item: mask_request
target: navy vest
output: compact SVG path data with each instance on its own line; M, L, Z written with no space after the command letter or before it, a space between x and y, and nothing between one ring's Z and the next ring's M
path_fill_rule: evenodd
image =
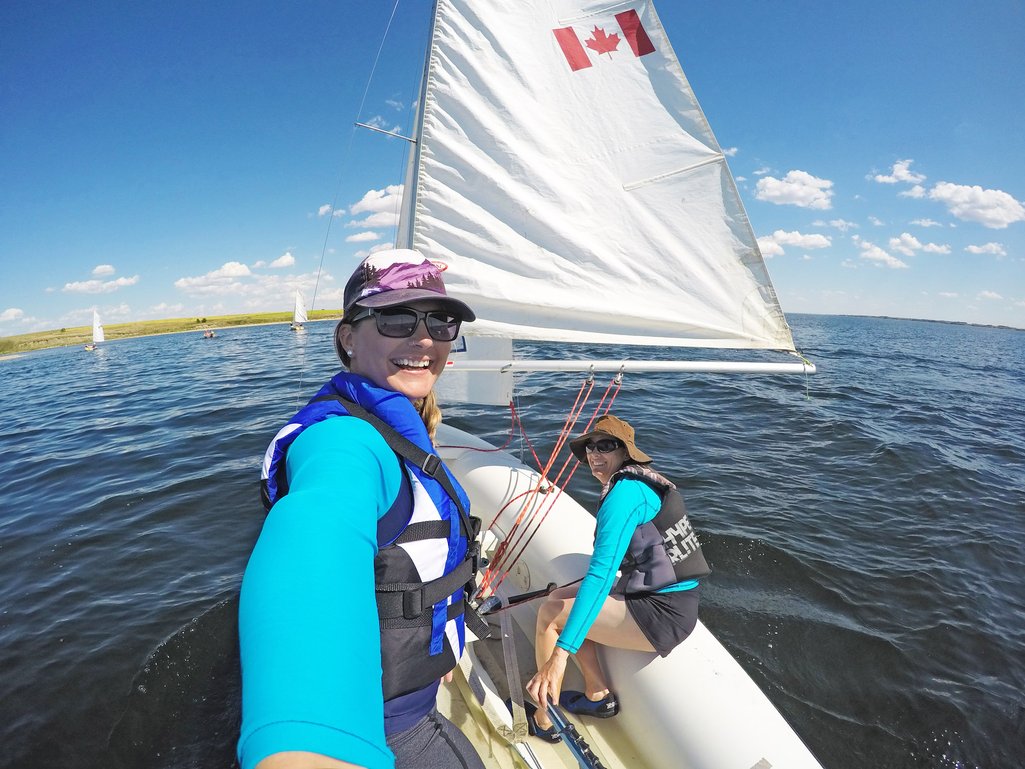
M673 584L707 576L710 572L696 534L687 516L682 497L674 485L667 479L646 467L626 465L615 474L608 485L608 491L618 482L627 478L644 482L657 493L661 501L660 510L652 520L638 526L633 533L626 553L620 566L621 575L612 592L621 594L630 593L653 592Z

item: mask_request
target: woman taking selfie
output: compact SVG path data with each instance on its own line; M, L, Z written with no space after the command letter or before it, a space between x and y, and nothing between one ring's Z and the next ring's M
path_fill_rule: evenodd
M345 286L344 314L333 339L344 367L279 431L266 452L262 474L264 502L270 510L243 579L239 618L243 679L243 720L238 749L242 769L461 767L482 769L483 765L467 739L434 708L440 681L451 673L464 646L465 584L474 578L476 524L468 517L469 500L434 452L433 435L441 416L432 391L463 323L476 318L467 304L447 295L439 268L415 251L397 250L376 253L359 265Z

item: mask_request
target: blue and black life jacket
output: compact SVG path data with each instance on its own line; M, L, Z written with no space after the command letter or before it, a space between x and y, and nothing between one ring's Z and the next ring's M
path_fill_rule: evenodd
M364 419L377 430L397 456L402 472L401 490L391 508L377 523L378 552L374 561L377 605L380 624L384 700L418 690L441 678L455 666L464 648L466 622L478 637L486 637L490 632L467 602L475 584L479 552L479 519L468 516L469 500L435 452L423 422L409 400L402 394L380 388L365 378L341 371L278 432L266 451L261 476L261 498L267 510L288 492L285 461L288 448L303 430L323 419L348 416Z
M602 500L617 482L626 479L640 480L654 490L661 500L660 510L653 519L635 528L620 567L621 575L611 592L620 594L652 592L676 583L703 578L711 573L694 530L687 515L682 497L672 482L646 466L626 465L613 475L603 495Z

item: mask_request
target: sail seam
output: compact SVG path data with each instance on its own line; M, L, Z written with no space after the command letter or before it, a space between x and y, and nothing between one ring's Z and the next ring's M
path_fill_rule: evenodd
M679 169L672 170L649 178L622 185L625 191L631 191L644 186L672 177L687 173L702 167L712 164L725 162L725 156L719 151L715 156Z

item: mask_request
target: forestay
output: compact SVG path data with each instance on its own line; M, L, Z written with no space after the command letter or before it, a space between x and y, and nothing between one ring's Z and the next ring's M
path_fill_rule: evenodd
M479 317L470 333L526 339L620 344L793 350L793 342L727 164L651 4L537 0L504 3L438 0L398 241L447 262L446 284L451 293L471 303Z

